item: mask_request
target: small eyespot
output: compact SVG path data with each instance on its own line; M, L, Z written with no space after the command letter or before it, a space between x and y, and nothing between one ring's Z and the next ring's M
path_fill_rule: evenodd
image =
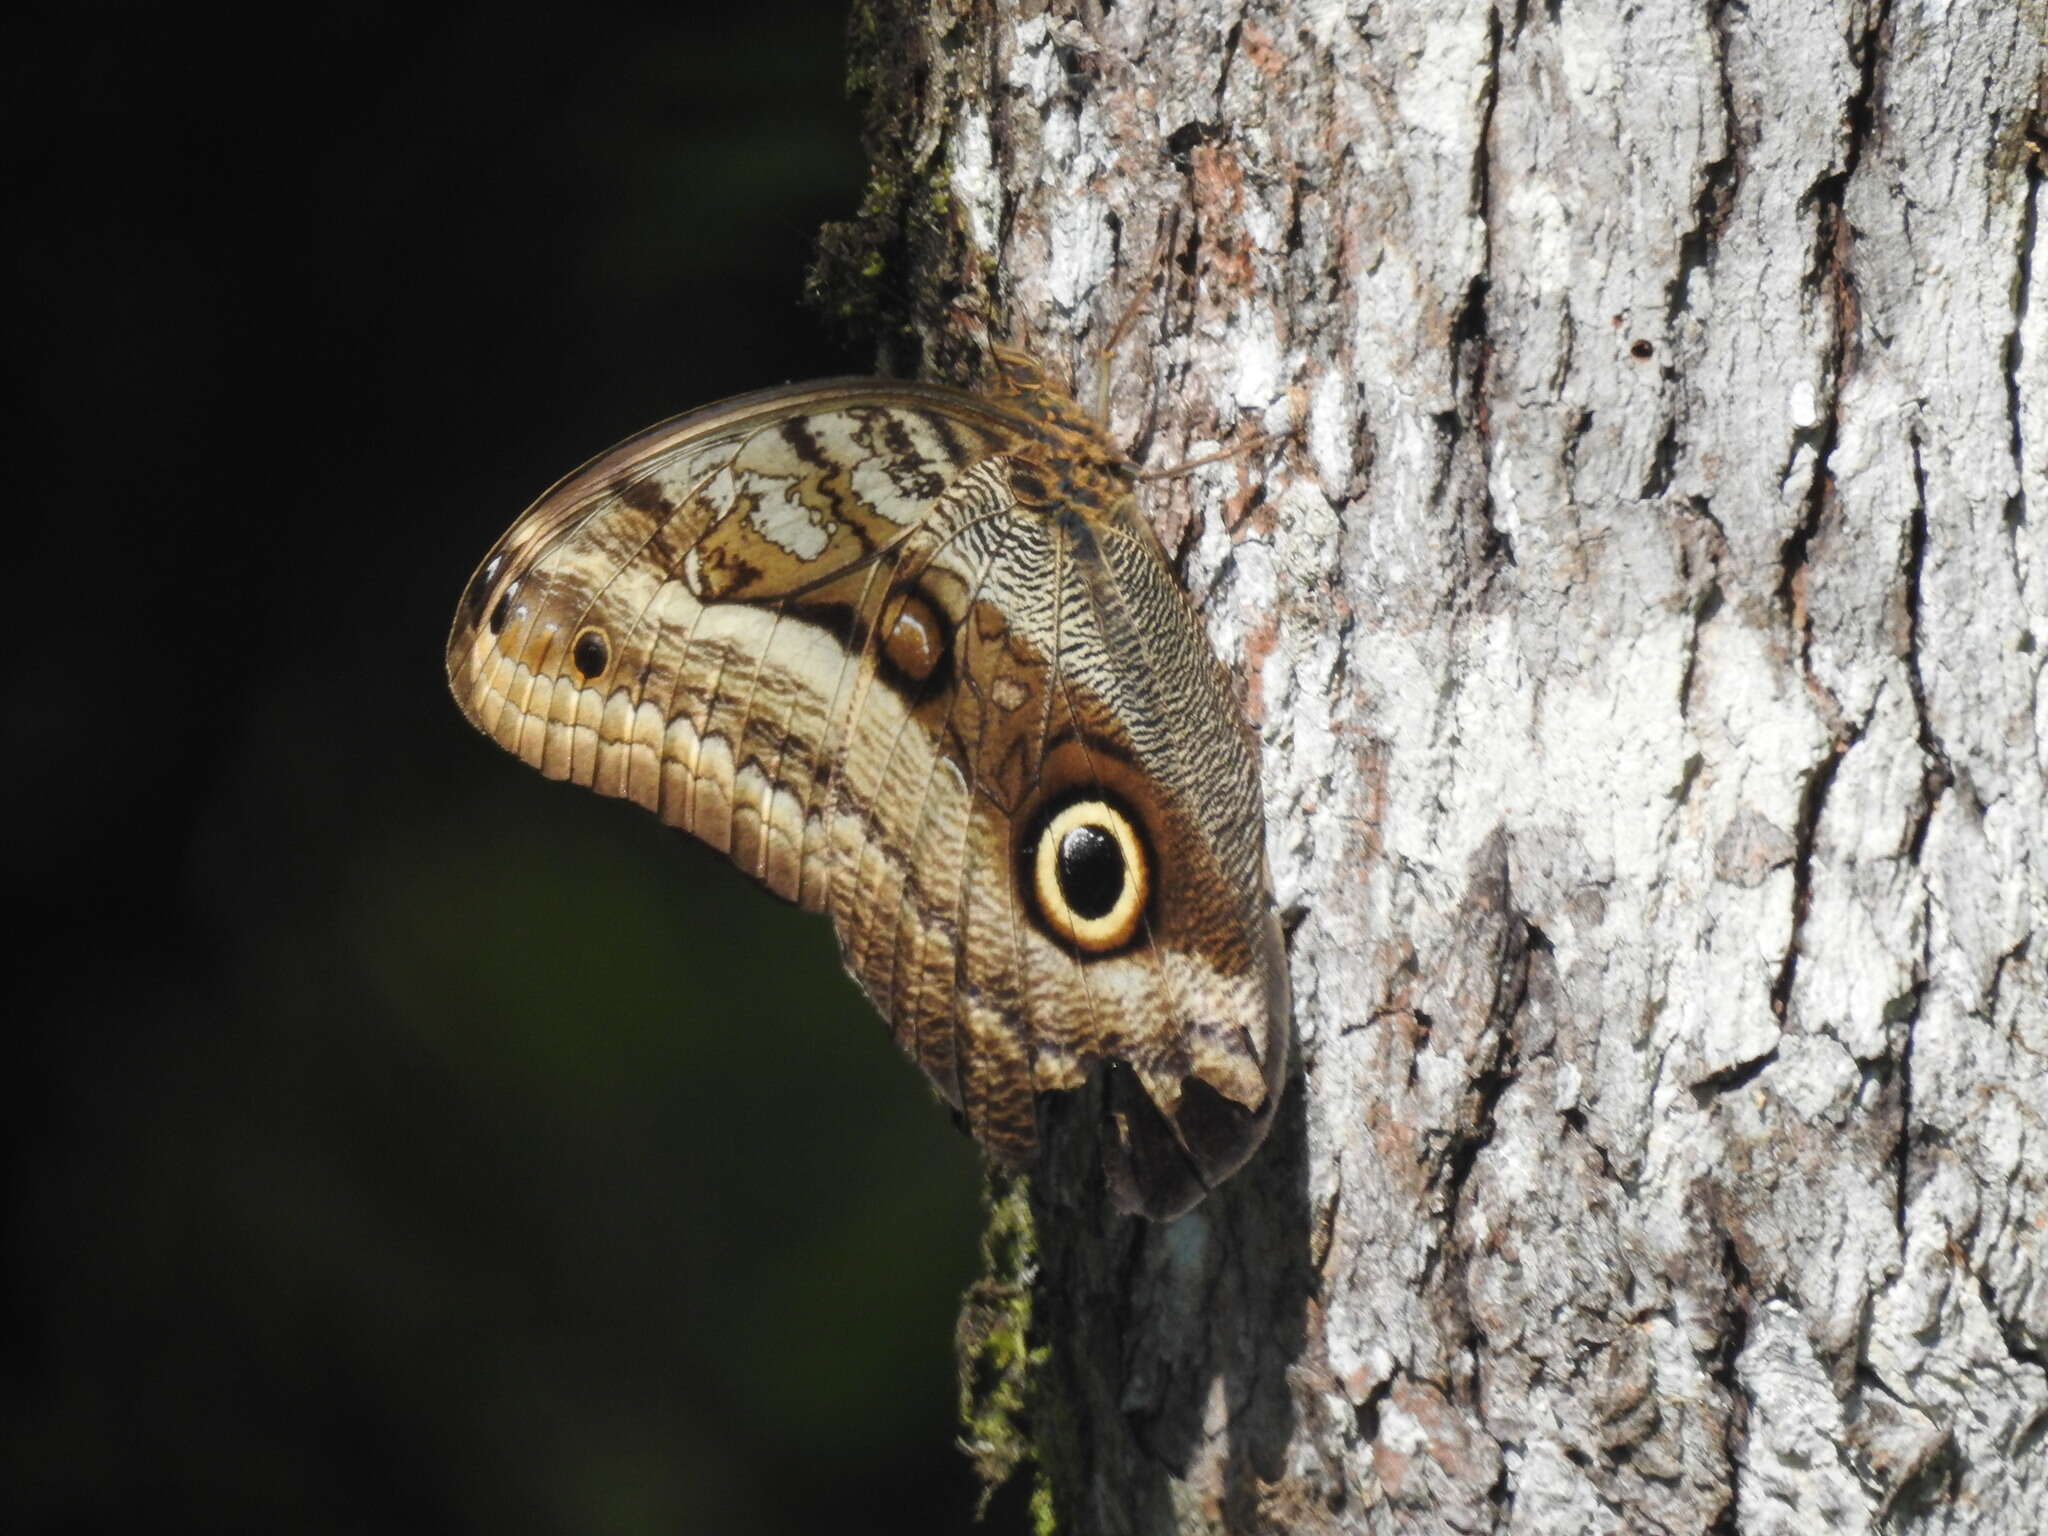
M586 682L593 681L603 674L609 662L608 644L602 631L595 627L585 627L576 637L571 651L573 665Z
M911 683L923 683L930 678L945 656L948 639L945 626L929 602L919 592L904 592L888 619L882 642L882 655L892 670Z
M492 610L488 623L488 628L493 636L499 635L503 630L510 616L512 602L519 588L519 583L515 581L508 586Z
M462 610L470 624L479 623L485 616L484 605L506 562L506 554L501 552L491 555L473 576L464 594Z
M1122 949L1136 937L1147 905L1151 877L1145 847L1129 815L1108 799L1090 795L1072 800L1043 822L1031 853L1029 880L1036 910L1055 936L1089 954L1099 955Z

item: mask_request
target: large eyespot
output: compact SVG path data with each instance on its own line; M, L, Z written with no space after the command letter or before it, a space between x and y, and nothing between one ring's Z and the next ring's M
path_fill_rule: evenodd
M609 661L608 645L603 630L591 625L578 632L572 647L571 658L575 669L586 682L594 681L605 671Z
M1027 876L1036 911L1055 936L1088 954L1099 955L1122 949L1136 939L1150 893L1151 875L1145 845L1130 816L1116 803L1098 794L1085 794L1064 804L1043 821L1030 851Z

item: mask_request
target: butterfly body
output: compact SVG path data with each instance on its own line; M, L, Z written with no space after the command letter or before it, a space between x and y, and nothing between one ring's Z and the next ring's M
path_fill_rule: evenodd
M1003 351L997 387L982 395L926 384L847 379L750 395L650 428L560 482L515 523L478 569L458 611L446 658L454 695L476 726L544 773L636 802L709 843L780 895L832 918L846 964L939 1091L998 1160L1020 1167L1037 1151L1039 1099L1110 1071L1105 1162L1119 1204L1159 1218L1182 1211L1251 1155L1271 1119L1284 1071L1289 1018L1284 956L1268 890L1255 753L1232 691L1133 496L1136 469L1027 358Z

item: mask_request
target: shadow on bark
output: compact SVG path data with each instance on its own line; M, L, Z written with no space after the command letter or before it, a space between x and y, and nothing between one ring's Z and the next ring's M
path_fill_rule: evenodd
M1192 1504L1224 1531L1257 1529L1256 1488L1279 1479L1295 1426L1286 1373L1304 1349L1310 1279L1304 1087L1296 1064L1265 1145L1247 1166L1188 1215L1163 1225L1116 1214L1108 1204L1100 1171L1097 1089L1048 1107L1051 1154L1031 1196L1040 1262L1033 1300L1033 1342L1045 1351L1035 1411L1067 1422L1036 1424L1034 1434L1060 1529L1104 1534L1180 1530L1174 1511Z

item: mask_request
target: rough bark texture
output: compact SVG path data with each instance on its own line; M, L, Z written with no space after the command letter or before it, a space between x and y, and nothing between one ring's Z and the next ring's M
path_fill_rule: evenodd
M1004 1214L1003 1261L965 1327L985 1466L1009 1465L998 1422L1020 1402L1048 1516L1068 1531L2048 1531L2048 689L2048 241L2043 241L2043 0L1646 0L1631 7L1397 1L1221 7L1208 0L1048 10L1028 0L876 3L855 42L874 101L875 195L828 243L821 283L842 307L903 305L942 366L962 307L1088 384L1118 315L1153 294L1110 360L1112 426L1155 466L1193 458L1257 429L1285 439L1152 487L1148 504L1262 730L1271 864L1290 925L1300 1069L1269 1151L1198 1213L1163 1228L1110 1217L1080 1135Z

